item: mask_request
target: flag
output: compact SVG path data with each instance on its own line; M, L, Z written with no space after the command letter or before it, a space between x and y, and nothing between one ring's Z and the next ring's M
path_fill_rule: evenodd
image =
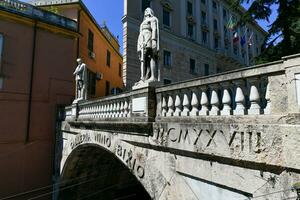
M235 26L235 22L233 20L231 15L227 23L227 27L229 30L233 30Z
M239 41L239 37L237 31L234 31L233 36L233 43L235 43Z
M251 46L253 45L253 32L252 32L248 40L248 45Z

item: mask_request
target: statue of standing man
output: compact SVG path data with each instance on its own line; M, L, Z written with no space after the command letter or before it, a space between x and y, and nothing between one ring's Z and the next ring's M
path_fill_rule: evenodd
M86 100L87 98L87 68L85 63L83 63L81 58L78 58L77 61L78 64L73 74L75 76L76 84L76 97L75 101L77 102L81 100Z
M139 35L138 40L137 50L141 64L141 79L138 83L152 82L157 81L159 78L158 62L159 44L159 24L158 19L154 16L154 12L151 8L147 8L144 13L144 17L143 21L140 26L140 31Z

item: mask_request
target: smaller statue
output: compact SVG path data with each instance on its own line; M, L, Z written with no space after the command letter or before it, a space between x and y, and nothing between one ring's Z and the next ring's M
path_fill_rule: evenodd
M87 68L85 63L83 63L81 58L78 58L77 61L78 65L75 70L73 74L75 76L76 86L76 97L75 101L77 102L80 100L86 100L87 98Z
M139 35L138 40L137 50L141 64L141 76L140 80L136 85L147 82L153 82L158 80L159 78L158 62L159 44L159 24L158 19L154 16L154 12L151 8L147 8L144 13L144 17L143 21L140 26L140 31Z

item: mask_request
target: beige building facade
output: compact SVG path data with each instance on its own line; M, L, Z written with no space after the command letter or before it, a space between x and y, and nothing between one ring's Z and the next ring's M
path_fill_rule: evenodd
M247 66L254 64L254 58L260 54L261 46L267 33L259 26L255 22L247 24L242 27L230 27L230 24L234 24L245 11L242 7L238 12L234 12L225 1L211 0L180 0L175 1L167 0L124 0L123 35L123 79L126 86L129 87L135 82L139 80L139 60L136 51L136 46L139 30L139 26L143 18L143 12L146 7L151 7L160 23L160 59L159 63L161 76L161 81L165 84L222 72Z

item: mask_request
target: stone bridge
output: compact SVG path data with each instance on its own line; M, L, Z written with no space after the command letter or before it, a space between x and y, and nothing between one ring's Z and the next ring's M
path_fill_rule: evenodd
M60 160L61 182L59 197L63 199L71 196L75 199L120 199L191 200L236 200L257 199L261 200L296 199L297 195L294 184L300 182L300 55L293 55L276 62L196 79L160 87L146 87L117 95L74 104L65 108L65 120L61 126L63 152Z

